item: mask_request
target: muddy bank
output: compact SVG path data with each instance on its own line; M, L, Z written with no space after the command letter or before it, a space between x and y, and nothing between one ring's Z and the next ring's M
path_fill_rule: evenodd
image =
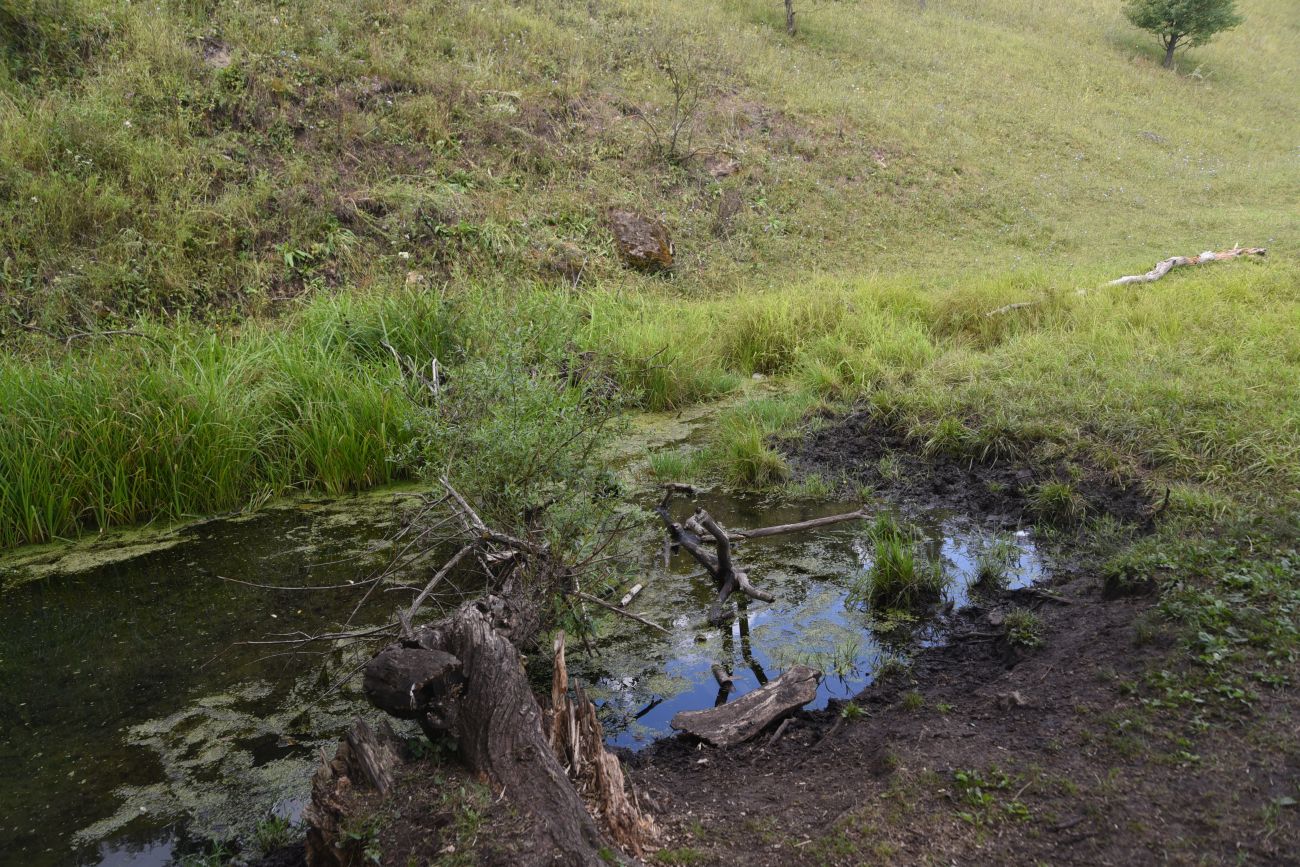
M857 411L844 416L827 417L796 442L784 444L791 464L798 473L816 473L869 486L875 491L916 510L948 509L976 516L993 526L1016 527L1034 523L1044 518L1033 502L1033 493L1047 483L1067 484L1080 498L1085 517L1108 515L1124 523L1146 525L1154 508L1142 474L1135 472L1121 477L1078 456L1044 456L1030 444L1003 440L991 444L984 460L969 448L948 452L908 437L906 432L891 427L868 411Z
M1061 602L1016 592L956 618L951 643L924 652L906 675L868 687L853 703L861 712L845 713L842 705L800 714L775 744L765 738L730 750L715 750L673 737L627 759L631 778L667 833L665 863L734 864L756 865L898 863L1101 864L1168 863L1291 863L1300 841L1296 826L1263 823L1272 799L1300 779L1287 703L1275 699L1262 711L1262 729L1253 737L1232 728L1140 738L1128 730L1128 717L1142 705L1131 686L1144 670L1171 659L1168 637L1149 635L1148 598L1103 602L1095 578L1081 575L1051 588ZM1035 608L1045 627L1042 647L1009 654L1005 642L987 637L999 615L1022 605Z

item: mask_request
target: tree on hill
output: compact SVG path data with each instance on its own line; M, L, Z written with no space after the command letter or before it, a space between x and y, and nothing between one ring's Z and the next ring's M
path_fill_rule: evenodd
M1166 51L1163 63L1164 68L1173 68L1174 51L1180 46L1197 46L1206 43L1217 33L1235 27L1244 20L1235 10L1235 0L1128 0L1124 9L1125 15L1134 25L1157 35Z

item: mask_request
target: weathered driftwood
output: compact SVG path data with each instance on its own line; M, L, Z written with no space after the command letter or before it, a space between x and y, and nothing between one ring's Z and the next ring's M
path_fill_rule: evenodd
M579 686L575 685L570 695L565 657L565 635L560 631L554 643L550 736L550 747L565 765L569 776L591 812L615 841L627 852L639 858L658 835L653 818L642 812L628 793L619 760L604 749L604 734L593 705Z
M767 685L732 702L708 710L679 712L671 720L671 726L716 746L725 747L741 743L757 735L773 722L782 719L814 699L822 672L805 666L796 665Z
M310 801L304 810L304 821L307 826L306 845L306 862L313 867L352 867L364 863L363 841L346 834L344 826L353 809L352 801L360 794L370 790L384 796L392 788L392 771L399 761L395 735L384 724L377 733L359 717L339 744L333 759L322 758L322 763L313 776Z
M1125 285L1154 282L1164 276L1175 267L1199 265L1246 256L1266 256L1266 249L1257 247L1247 248L1236 246L1229 250L1220 252L1208 251L1192 257L1180 256L1172 257L1159 262L1149 271L1144 274L1125 276L1109 282L1107 285Z

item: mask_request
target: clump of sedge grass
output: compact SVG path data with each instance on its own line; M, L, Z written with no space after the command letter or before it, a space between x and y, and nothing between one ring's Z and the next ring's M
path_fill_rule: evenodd
M914 534L903 527L888 513L877 516L869 534L874 547L873 561L867 573L850 594L850 600L864 602L877 611L893 610L918 611L940 599L949 577L939 561L926 556Z
M1014 540L1006 536L999 536L986 543L977 553L972 585L981 589L992 590L1004 589L1008 585L1011 571L1019 559L1019 549Z
M1066 481L1052 481L1039 484L1029 494L1029 504L1032 512L1040 521L1060 527L1075 525L1083 519L1087 510L1087 501L1074 485Z

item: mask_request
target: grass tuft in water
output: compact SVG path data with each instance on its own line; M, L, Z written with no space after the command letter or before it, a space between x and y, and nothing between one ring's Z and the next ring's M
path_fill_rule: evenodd
M899 610L918 611L940 599L949 579L940 561L927 557L922 550L915 534L904 527L888 513L878 516L869 533L874 549L872 563L865 576L856 583L849 593L849 602L867 605L877 611Z
M1014 540L1007 536L999 536L987 541L976 554L976 564L975 573L972 579L972 585L983 590L998 590L1005 589L1009 583L1011 571L1019 560L1020 551Z

